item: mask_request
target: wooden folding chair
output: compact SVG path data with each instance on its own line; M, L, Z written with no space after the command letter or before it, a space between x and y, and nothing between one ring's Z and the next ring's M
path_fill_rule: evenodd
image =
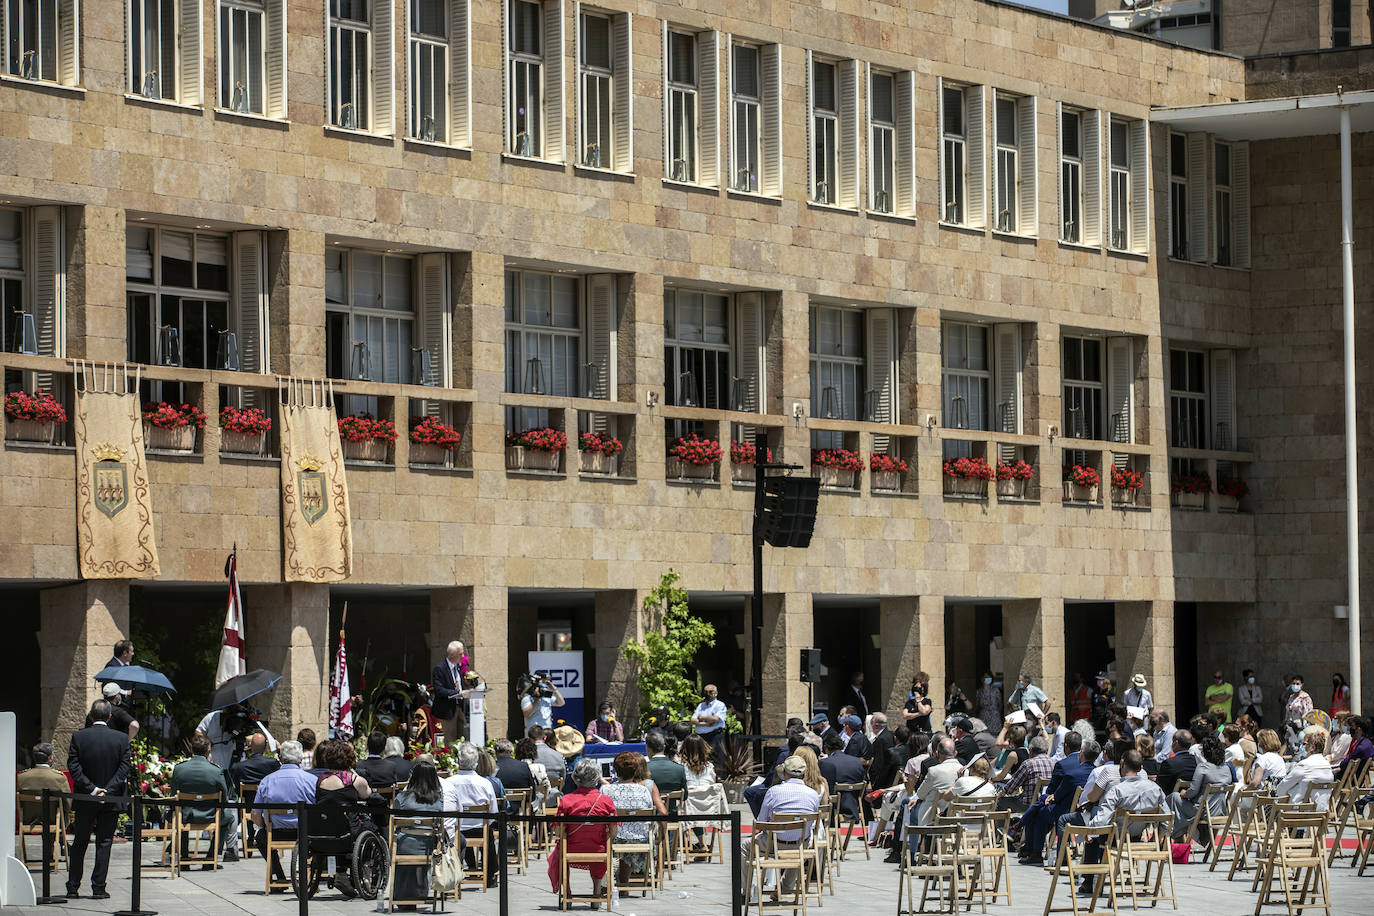
M756 907L760 914L769 911L795 910L799 908L805 916L808 893L807 869L803 854L804 841L781 841L780 834L805 830L807 821L799 817L780 817L773 821L755 821L753 825L754 837L750 849L750 862L751 892L747 895L744 912L747 916L751 907ZM782 890L784 872L795 872L796 878L791 895L785 900ZM776 872L777 881L770 901L764 889L765 876L769 871Z
M674 820L655 826L661 841L660 867L663 874L667 879L672 880L672 870L684 868L688 860L685 851L685 827L683 822ZM659 792L668 814L675 815L683 811L686 803L686 789L672 792Z
M269 896L277 889L289 889L293 887L293 876L289 874L290 866L289 854L297 847L297 841L293 838L281 838L280 832L274 837L270 812L263 812L264 824L262 828L265 836L266 855L264 856L266 877L265 882L265 893ZM284 876L284 880L273 880L273 865L274 853L277 859L278 868Z
M836 877L842 872L840 866L841 860L840 852L841 844L841 824L839 806L839 799L837 793L831 793L825 809L827 813L826 820L826 832L827 860Z
M604 903L606 911L610 912L614 898L613 885L613 871L614 867L611 838L615 828L615 824L571 824L559 823L554 825L554 841L558 852L560 877L559 902L560 910L566 910L570 902ZM606 869L602 892L585 895L574 894L570 887L570 874L574 865L601 865ZM604 849L596 852L570 852L568 848L568 836L571 830L605 831Z
M389 866L386 886L388 890L387 913L392 912L397 904L406 905L431 905L435 912L442 912L446 895L437 891L432 875L433 853L399 854L397 846L398 837L432 840L432 848L437 851L446 840L446 833L442 817L406 817L394 815L389 818L388 831ZM424 884L429 892L423 897L397 897L396 871L398 867L420 867L426 870L428 877ZM268 859L270 863L270 834Z
M535 821L530 824L530 830L527 842L527 848L530 855L536 858L540 858L548 854L556 846L556 836L552 825L543 821ZM543 817L552 817L556 815L557 803L539 808L539 814ZM535 800L532 799L531 806L532 812Z
M1254 912L1257 916L1264 905L1283 904L1290 915L1310 909L1320 909L1330 913L1329 877L1324 846L1328 815L1324 813L1301 813L1281 812L1275 820L1275 836L1268 855L1259 868L1260 891ZM1281 899L1275 892L1275 884L1283 891Z
M50 816L47 825L40 823L24 823L22 817L17 840L22 862L31 870L42 870L42 844L45 831L51 835L54 853L51 869L55 871L58 864L66 864L68 860L68 819L64 798L50 798ZM22 811L25 802L34 807L41 807L42 794L18 792L16 809ZM30 858L27 841L28 837L36 837L40 845L36 857Z
M1105 885L1108 894L1110 913L1117 916L1117 900L1115 879L1116 867L1114 846L1116 828L1114 823L1098 828L1075 825L1066 826L1054 867L1050 867L1052 879L1043 912L1044 916L1058 912L1072 912L1077 916L1081 911L1077 892L1080 879L1093 878L1097 880L1094 893L1089 902L1088 911L1094 912ZM1086 851L1087 842L1099 838L1102 845L1102 861L1093 865L1078 860L1068 852L1076 843L1082 843ZM1054 897L1061 874L1067 877L1071 905L1067 907L1053 907Z
M178 846L177 861L173 874L178 875L184 866L190 864L209 865L213 871L220 868L220 809L213 810L211 821L207 823L190 823L184 809L191 804L223 801L221 792L206 794L178 793L176 798L179 803L176 810L175 821L176 842ZM209 851L200 852L200 844L203 839L209 839Z
M926 904L932 900L942 904L942 912L955 913L958 903L959 894L963 826L956 822L945 822L930 826L913 826L906 829L906 847L901 851L898 889L897 916L927 912ZM916 897L914 883L919 878L922 882L920 900ZM907 896L907 906L903 908L903 891Z
M245 803L245 807L241 810L241 819L239 835L242 855L244 859L248 859L256 850L253 840L255 833L255 826L247 814L251 809L260 783L254 782L241 782L238 786L238 797Z
M474 849L475 869L464 866L461 884L478 884L485 893L489 885L487 856L494 853L492 829L492 821L486 818L481 818L481 832L478 837L464 836L465 849ZM458 810L463 814L490 814L489 808L484 804L460 806Z
M721 839L724 827L723 822L692 821L683 823L683 837L686 841L687 832L695 828L703 829L702 848L697 849L694 843L687 845L683 852L684 862L714 862L720 864L724 863L723 851L725 842ZM700 794L714 793L714 787L706 787ZM687 794L691 797L693 793L689 790Z
M1057 835L1057 824L1051 827L1046 833L1044 848L1040 850L1042 859L1046 863L1054 862L1057 858L1059 839ZM1078 810L1084 787L1078 786L1075 790L1068 811L1073 813Z
M1117 835L1117 854L1120 865L1120 876L1125 885L1122 892L1129 891L1134 909L1138 909L1142 901L1148 903L1153 907L1168 900L1178 910L1171 849L1172 814L1165 811L1124 814L1120 819L1120 829ZM1167 875L1168 895L1164 895L1164 881Z
M528 822L521 820L510 822L516 833L516 844L507 850L508 860L518 874L525 874L528 867L529 855L530 826ZM507 804L512 814L529 815L533 794L533 789L505 789Z
M1202 847L1204 851L1203 862L1211 853L1211 844L1215 841L1216 825L1212 811L1212 800L1219 795L1223 795L1230 790L1230 786L1208 784L1204 789L1203 794L1197 801L1197 808L1185 836L1188 841ZM1201 842L1202 831L1205 827L1208 843Z
M1014 813L1010 811L991 811L984 814L987 825L987 830L982 839L980 857L984 863L985 875L991 875L991 886L987 893L989 900L995 905L999 897L1005 897L1008 906L1012 905L1011 888L1011 871L1009 867L1008 847L1010 822Z
M809 899L814 897L817 907L823 906L822 894L826 884L825 854L828 850L823 839L824 815L819 811L815 813L796 815L807 822L807 831L802 847L802 857L806 865L807 875L807 886L806 895ZM832 897L834 895L833 879L829 884Z
M1265 836L1256 844L1256 871L1252 882L1251 893L1259 892L1263 874L1263 863L1271 858L1277 845L1283 838L1283 830L1280 826L1281 817L1315 813L1314 806L1310 803L1288 803L1281 801L1275 801L1269 807Z
M1228 814L1220 831L1214 835L1209 867L1209 871L1216 871L1217 865L1224 861L1233 861L1238 853L1238 844L1249 810L1259 790L1241 788L1232 792L1228 801ZM1223 861L1223 854L1229 857Z
M140 867L143 872L166 871L171 878L179 874L180 862L178 835L179 807L147 805L142 809L146 812L157 811L162 817L157 826L144 825L140 831L143 842L154 842L158 844L158 856L156 860L149 860L146 856L142 859Z
M662 881L662 865L657 853L660 843L658 825L652 823L644 825L650 829L644 839L625 839L613 834L611 845L614 862L620 855L639 854L645 855L645 869L642 875L636 876L631 873L625 881L619 885L619 890L639 890L642 898L646 893L655 898ZM653 808L647 809L622 809L617 811L617 815L623 815L628 817L651 816L657 813Z
M987 892L982 855L985 835L989 829L985 814L978 812L952 813L948 810L937 819L938 824L955 824L961 827L958 844L959 864L958 870L960 886L967 907L971 909L974 893L978 893L982 911L987 912Z
M1353 828L1355 805L1362 793L1361 781L1368 767L1361 765L1346 766L1328 803L1331 824L1334 829L1334 836L1328 856L1328 866L1334 865L1336 859L1344 857L1345 853L1342 842L1343 837L1346 831Z
M1358 866L1358 875L1362 877L1374 850L1374 806L1366 808L1366 813L1361 813L1357 807L1354 812L1354 829L1356 844L1351 856L1351 868Z
M848 826L843 826L844 835L839 850L839 860L843 861L847 856L847 849L854 830L858 830L866 860L871 860L871 853L867 842L865 827L862 816L863 808L863 797L867 793L869 784L865 781L856 783L836 783L832 795L836 797L837 823L841 825L848 821ZM854 795L858 813L857 817L844 813L841 801L846 794Z

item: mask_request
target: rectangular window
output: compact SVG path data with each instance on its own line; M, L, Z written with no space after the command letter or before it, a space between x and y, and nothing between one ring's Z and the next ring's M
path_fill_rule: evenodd
M1171 348L1169 354L1170 446L1177 448L1201 449L1210 447L1208 436L1207 395L1207 355L1205 351L1176 348Z
M462 146L470 145L470 91L469 6L467 0L409 0L408 14L407 121L407 136L418 140Z
M728 42L729 78L730 188L735 191L781 196L781 131L781 48L775 44L761 46L740 42L731 36Z
M0 344L6 352L37 352L36 332L34 317L26 306L25 297L26 280L25 211L10 209L0 209Z
M944 423L947 428L990 430L990 407L992 380L992 366L989 356L989 328L982 325L945 321L942 328L942 376Z
M995 175L994 180L995 196L996 228L1003 232L1017 232L1020 224L1019 215L1019 152L1017 98L997 94L994 108L995 130Z
M814 305L810 311L811 400L813 416L822 419L853 420L866 419L864 411L867 376L865 362L864 312L860 309ZM812 433L812 448L841 448L844 444L843 432L817 431Z
M285 83L286 79L285 56L286 32L285 0L218 0L218 107L241 114L251 114L274 118L286 118Z
M869 139L870 209L882 213L895 213L897 195L896 186L896 132L897 110L896 89L897 75L882 71L870 71L869 84Z
M54 205L24 209L0 208L0 349L10 352L49 356L64 356L64 300L65 282L64 209ZM35 379L25 381L26 387L50 389L53 383L50 375L40 372Z
M335 378L404 384L423 382L412 377L413 351L417 316L415 258L365 250L331 247L325 251L326 281L325 285L327 376Z
M392 103L394 62L392 58L393 34L393 5L391 0L329 0L326 54L328 63L327 104L329 124L342 128L388 135L393 129Z
M739 409L740 397L732 371L731 310L729 296L687 290L665 290L664 306L665 362L665 402L671 405L726 410Z
M79 0L4 0L0 37L3 41L4 71L10 75L30 80L57 83L70 86L79 85L79 27L80 17Z
M1169 257L1187 258L1189 250L1188 233L1190 221L1189 214L1189 187L1187 138L1183 134L1169 133Z
M813 60L809 69L810 129L811 201L830 205L836 203L839 184L837 146L839 139L837 90L837 67L835 63L821 60Z
M668 30L665 42L665 142L667 149L666 177L676 181L696 182L698 178L698 120L699 114L698 75L699 55L697 34Z
M1234 251L1233 247L1234 231L1232 212L1232 161L1231 148L1229 144L1217 141L1214 145L1214 216L1215 262L1220 266L1234 266Z
M523 271L507 271L505 329L506 390L515 393L563 397L577 397L581 391L579 368L582 362L580 278ZM507 408L507 427L529 428L548 424L548 411L543 409Z
M562 163L564 157L563 119L564 11L562 0L503 0L503 39L505 46L505 100L506 150L511 154Z
M1084 168L1085 148L1083 132L1084 126L1084 112L1061 106L1059 121L1060 182L1060 240L1076 244L1084 242L1083 212L1084 206Z
M129 83L125 91L153 99L177 100L180 78L180 58L178 50L178 35L180 15L178 0L128 0L127 20L128 24L128 71Z
M629 15L582 11L579 4L577 42L578 78L577 82L578 162L583 166L628 172L633 169L631 144L632 130L630 24Z
M1062 343L1063 424L1062 432L1065 437L1079 439L1104 439L1105 372L1102 340L1093 338L1065 337Z
M940 171L941 221L951 224L980 228L985 226L984 86L961 86L941 80L938 93L941 137L939 149Z
M1147 123L1137 119L1112 118L1108 127L1108 248L1144 254L1148 252L1148 198Z

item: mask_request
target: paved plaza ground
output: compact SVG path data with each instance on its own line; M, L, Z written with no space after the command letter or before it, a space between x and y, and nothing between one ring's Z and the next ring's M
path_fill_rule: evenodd
M264 897L264 863L257 855L216 872L189 871L173 881L161 873L144 877L142 906L165 916L228 916L248 912L264 916L291 916L298 913L298 901L290 893ZM724 865L696 864L676 873L656 899L634 897L617 900L614 912L637 916L661 914L729 913L729 859ZM849 859L842 864L833 897L826 893L821 911L843 913L887 913L896 911L898 874L896 866L883 863L879 849L868 862L852 843ZM1181 913L1236 916L1253 913L1257 896L1250 893L1249 876L1226 882L1224 866L1214 873L1197 864L1175 867ZM116 844L109 883L110 900L97 901L84 897L63 905L6 909L18 916L53 916L57 913L106 914L129 908L131 845ZM1359 879L1342 859L1331 871L1333 916L1374 915L1374 875ZM1041 869L1012 865L1012 905L991 905L988 912L1010 916L1039 916L1043 911L1051 877ZM545 861L533 859L528 874L510 876L510 914L556 912L559 906L547 880ZM310 901L310 913L322 916L367 916L377 904L345 899L338 892L324 890ZM498 890L465 890L461 902L448 904L448 911L494 916L500 912ZM574 875L575 887L584 891L590 887L585 872ZM1055 906L1070 905L1061 879ZM58 872L53 889L60 893L65 873ZM1283 913L1285 908L1270 906L1263 913ZM576 904L573 909L586 913L587 904ZM1121 907L1131 908L1127 898Z

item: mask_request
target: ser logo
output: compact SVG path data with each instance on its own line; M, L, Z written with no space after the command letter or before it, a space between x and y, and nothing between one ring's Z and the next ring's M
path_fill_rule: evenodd
M535 671L536 676L546 677L560 690L581 688L580 679L581 672L577 669L552 669Z

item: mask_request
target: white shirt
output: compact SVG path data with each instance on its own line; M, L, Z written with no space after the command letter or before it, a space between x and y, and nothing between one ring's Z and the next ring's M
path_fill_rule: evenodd
M718 721L712 725L695 725L695 734L704 734L713 732L724 727L727 712L725 704L717 698L711 701L698 704L693 717L710 716L718 717Z
M1148 689L1132 687L1126 690L1123 697L1123 701L1124 705L1144 708L1148 711L1154 708L1153 699L1151 694Z
M1069 730L1061 725L1050 734L1051 741L1050 756L1052 760L1058 760L1063 758L1063 741Z
M1288 795L1291 802L1313 801L1318 812L1327 811L1330 795L1330 789L1318 792L1309 800L1308 795L1310 783L1314 781L1328 781L1333 779L1332 767L1323 754L1312 754L1291 764L1286 775L1278 785L1275 791L1275 795Z
M457 810L461 808L482 805L489 811L496 812L496 798L494 789L490 781L471 770L461 770L441 780L443 792L443 806L445 810ZM459 829L466 830L482 827L483 820L478 818L463 818ZM446 827L451 837L455 828L455 818L446 819Z
M1236 764L1243 764L1245 753L1238 742L1225 749L1225 761Z
M1286 773L1285 763L1279 754L1271 751L1260 754L1256 759L1256 763L1263 773L1264 779L1285 777Z

